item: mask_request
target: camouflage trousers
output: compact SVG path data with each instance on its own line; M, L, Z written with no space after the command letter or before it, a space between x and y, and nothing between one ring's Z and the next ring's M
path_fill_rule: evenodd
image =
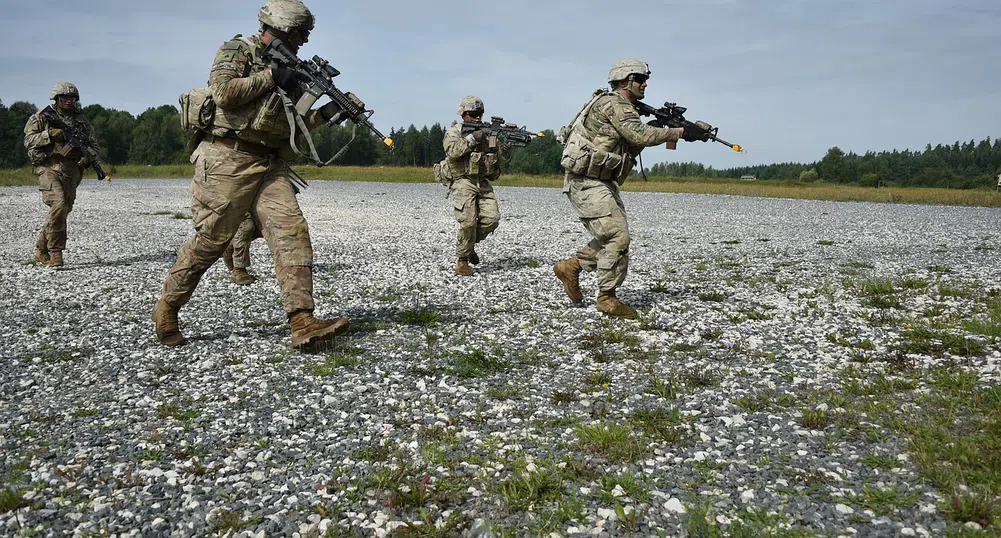
M232 239L231 244L233 248L233 264L235 269L247 269L251 266L250 251L252 240L263 237L253 219L252 215L248 213L240 225Z
M196 234L177 252L177 259L167 276L162 289L162 298L170 307L179 308L188 302L204 272L219 259L248 214L258 223L272 253L285 310L290 313L301 310L313 310L312 287L312 262L313 254L307 223L300 210L284 164L277 157L262 156L240 151L203 140L192 155L195 172L192 184L192 219Z
M497 200L490 182L484 179L477 180L465 178L459 178L452 184L453 203L456 219L459 225L456 252L458 258L468 258L474 249L474 245L484 239L498 228L500 218Z
M597 282L600 291L614 290L622 284L626 277L628 270L630 237L624 204L621 199L618 185L613 181L601 181L567 172L563 189L580 220L592 237L591 241L577 252L576 256L582 268L586 271L597 271Z
M36 243L36 247L50 251L63 251L66 245L67 235L67 216L72 211L76 197L77 189L82 180L82 169L74 162L58 162L54 164L34 167L34 172L39 178L39 189L41 193L42 200L49 209L47 220L40 233Z

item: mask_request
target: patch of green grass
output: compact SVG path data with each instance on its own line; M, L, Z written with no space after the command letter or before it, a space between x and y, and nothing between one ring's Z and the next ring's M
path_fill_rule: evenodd
M537 268L541 266L541 263L537 260L533 259L529 259L531 260L528 260L527 265L529 268Z
M194 408L184 409L182 402L176 401L175 402L162 404L157 409L157 414L159 419L173 418L179 421L188 421L200 416L200 412Z
M680 391L680 381L676 373L671 372L662 378L652 374L649 378L649 384L645 392L655 395L666 400L676 400Z
M815 244L822 246L830 246L835 244L835 242L830 240L818 240Z
M261 516L255 515L249 515L245 518L242 513L237 511L224 509L217 513L213 519L209 527L209 532L219 535L235 534L244 529L252 527L258 524L261 520Z
M914 492L903 492L892 486L880 488L867 485L863 485L860 492L852 491L847 491L841 499L847 504L855 505L861 509L867 509L872 511L878 516L890 515L898 510L912 512L918 500L918 494Z
M968 357L979 356L984 353L983 345L977 341L961 335L920 326L910 328L901 333L899 342L891 346L890 349L908 354L921 354L935 356L940 356L946 353L953 355Z
M98 414L99 410L92 408L81 408L73 411L72 416L76 418L83 418L93 416Z
M871 468L889 471L895 468L900 467L900 463L894 458L887 456L880 455L875 453L871 453L859 459L859 462Z
M704 330L700 333L701 339L708 341L714 341L719 339L723 335L722 330L712 327Z
M931 265L927 267L928 271L935 273L944 274L953 272L951 266L941 265Z
M722 371L718 368L709 367L707 366L697 365L682 371L679 374L680 379L685 386L691 388L707 388L716 387L720 385L724 376Z
M726 300L727 296L725 293L718 291L707 291L699 294L698 297L700 301L707 302L722 302Z
M658 407L653 409L637 409L630 416L630 421L634 423L638 429L651 438L660 441L668 443L680 443L686 436L686 419L677 408L666 409Z
M182 220L187 220L191 219L191 216L181 212L175 212L172 216L173 219Z
M634 435L632 429L627 425L615 423L598 423L600 424L581 426L575 429L581 447L594 454L603 457L612 462L626 462L633 461L646 454L648 450L646 443L640 438Z
M513 474L495 486L495 492L499 494L509 512L525 511L531 507L560 501L566 494L564 486L565 477L559 468L546 462L541 461L534 465L534 470L529 471L522 466L522 470Z
M451 356L451 369L454 374L462 378L469 378L484 377L507 370L509 364L502 359L494 356L488 355L481 350L476 350L464 353L457 353Z
M822 430L831 424L832 418L826 411L818 409L805 409L798 421L803 427L813 430Z
M600 478L600 485L598 493L598 498L605 503L611 505L621 502L623 496L628 497L634 501L643 503L648 502L652 499L652 495L646 484L633 473L623 473L616 475L605 475Z
M923 290L928 288L929 284L928 280L919 278L909 277L900 280L897 284L901 289L912 290Z
M10 489L5 487L0 490L0 514L11 512L25 507L31 504L23 498L22 490L18 489Z
M519 400L523 390L514 385L509 383L506 383L501 385L493 385L489 387L484 391L484 395L490 398L501 400Z
M554 390L549 398L551 402L556 405L566 405L577 400L577 393L573 391Z
M694 351L700 348L699 345L686 342L677 342L668 349L673 352L687 352Z
M307 373L319 377L334 377L338 375L340 369L357 366L361 362L356 351L352 350L345 352L337 352L331 353L320 362L314 362L303 366Z
M440 324L442 318L442 314L425 306L401 312L398 319L399 322L408 325L414 325L424 327L434 327Z
M995 525L1001 513L999 509L999 502L997 496L982 492L953 494L945 505L943 509L949 519L959 523L974 522L985 528L993 527L998 530Z
M737 239L733 239L731 240L725 240L721 241L722 244L727 245L733 245L740 244L741 240Z
M611 376L604 373L597 372L592 374L586 375L583 380L585 384L593 387L597 387L606 386L610 384L612 380Z

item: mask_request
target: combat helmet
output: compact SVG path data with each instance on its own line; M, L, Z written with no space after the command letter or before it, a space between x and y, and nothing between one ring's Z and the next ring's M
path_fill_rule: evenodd
M636 74L649 77L651 73L647 63L637 59L623 59L616 62L608 72L608 83L627 79L629 75Z
M75 96L79 101L79 93L78 89L74 84L67 82L59 82L54 85L49 98L54 101L58 95L70 95Z
M484 105L482 100L478 97L470 95L462 98L459 104L458 115L462 115L467 112L476 111L484 112Z
M290 32L294 29L299 28L309 31L313 31L315 20L309 9L299 0L269 0L260 10L258 16L259 20L262 24L283 32Z

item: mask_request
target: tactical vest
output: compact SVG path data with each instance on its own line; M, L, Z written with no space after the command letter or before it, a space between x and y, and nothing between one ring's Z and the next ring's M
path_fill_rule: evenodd
M245 104L234 108L226 109L216 106L210 88L205 87L194 89L180 96L182 127L186 129L199 129L221 137L233 134L240 138L260 142L280 143L288 140L291 130L282 98L276 91L268 92ZM243 78L271 68L260 56L262 49L250 38L237 35L234 39L223 44L220 48L220 54L229 51L233 54L242 49L250 55L251 61L243 73Z
M615 180L619 185L623 184L635 164L635 160L627 150L625 142L621 139L611 148L599 148L594 142L594 135L588 132L584 124L598 100L613 93L605 89L598 89L575 117L571 124L560 129L557 139L564 147L561 158L561 165L570 173L604 181Z
M444 184L450 184L460 178L496 180L501 174L500 160L495 152L486 152L474 151L454 161L447 158L434 166L434 172L436 180Z

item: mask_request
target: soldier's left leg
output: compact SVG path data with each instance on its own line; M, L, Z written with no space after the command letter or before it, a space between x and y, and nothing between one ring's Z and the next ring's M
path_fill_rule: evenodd
M497 229L500 221L499 209L495 194L492 188L487 181L483 181L479 195L477 199L478 217L478 227L476 239L477 243L484 239Z
M235 234L231 243L233 248L232 261L234 269L246 269L251 266L250 253L250 246L257 232L256 225L251 215L248 213Z
M313 252L307 223L298 205L292 185L287 178L284 166L275 166L265 177L250 211L259 224L274 258L276 275L283 298L284 308L289 318L292 335L292 345L297 348L332 338L347 327L348 319L343 317L332 320L317 319L313 315Z
M41 168L39 176L40 190L43 201L49 209L47 220L42 231L46 239L46 248L47 252L61 251L65 248L66 238L66 221L70 208L66 205L65 182L62 172L57 168L45 166Z

